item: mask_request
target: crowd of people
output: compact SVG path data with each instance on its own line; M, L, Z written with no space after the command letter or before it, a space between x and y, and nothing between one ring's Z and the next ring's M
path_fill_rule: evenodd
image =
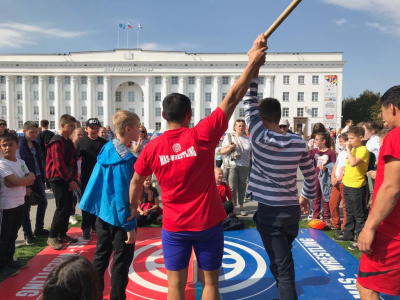
M164 98L162 116L167 122L168 130L150 142L146 130L135 113L122 110L115 113L112 120L114 132L108 127L102 128L98 118L89 118L83 131L73 116L61 115L59 132L54 135L48 129L48 120L41 121L41 129L35 122L25 121L21 140L6 131L6 122L0 119L0 144L2 157L0 161L0 209L1 215L0 250L0 275L11 276L28 265L13 258L17 233L22 223L26 244L33 244L35 236L48 235L47 244L56 250L62 249L64 243L74 243L78 240L67 235L69 222L75 222L74 214L77 203L82 211L82 238L88 241L94 233L98 236L93 262L77 257L66 260L53 269L44 286L43 298L78 299L78 294L85 299L101 299L104 288L104 275L112 255L110 299L125 299L128 274L134 255L137 227L153 222L162 223L162 247L168 283L168 299L184 299L188 273L188 265L193 249L197 259L202 290L202 299L219 299L218 283L224 248L223 221L237 212L245 217L244 202L249 198L259 203L253 218L270 262L270 269L276 281L280 299L297 299L292 243L298 234L301 213L309 214L310 219L322 219L328 227L338 231L337 239L354 241L353 247L362 251L357 284L362 299L379 299L379 292L400 296L400 251L400 147L400 86L393 87L382 96L382 116L390 130L381 130L377 124L369 121L354 127L350 119L337 137L337 144L321 122L314 126L310 140L306 146L301 132L290 132L288 120L283 120L280 102L273 98L257 99L259 69L265 63L267 47L265 37L262 33L255 40L249 52L249 61L242 74L213 113L191 128L192 109L190 99L183 94L173 93ZM47 204L45 188L53 190L56 207L49 232L43 227L43 220ZM233 133L228 133L219 147L220 140L237 105L243 98L245 118L234 121ZM40 198L33 232L29 218L31 197L36 194ZM303 174L304 183L299 197L296 180L298 167ZM151 185L154 175L162 191L162 210L160 206L160 192ZM367 206L372 189L373 196L371 209L368 216ZM344 220L340 220L340 201L342 201ZM367 175L372 179L370 192Z

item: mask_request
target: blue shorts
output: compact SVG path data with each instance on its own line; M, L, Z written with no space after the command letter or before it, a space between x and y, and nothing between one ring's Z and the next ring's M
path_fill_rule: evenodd
M222 222L213 227L202 231L191 231L173 232L162 229L162 243L164 260L166 269L170 271L177 271L188 267L193 246L195 252L199 268L206 271L211 271L219 269L221 267L223 254L224 240Z

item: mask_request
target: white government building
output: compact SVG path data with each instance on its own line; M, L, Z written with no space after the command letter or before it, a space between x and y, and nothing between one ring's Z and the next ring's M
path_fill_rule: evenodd
M84 124L89 117L96 117L105 125L112 125L112 116L116 110L124 109L137 113L148 130L166 130L166 124L161 115L163 98L170 93L175 92L186 94L192 101L193 114L192 125L196 124L218 106L232 84L238 79L248 60L247 54L241 53L193 53L166 51L149 51L138 49L118 49L110 51L88 52L76 52L65 54L0 54L0 94L1 118L7 121L8 128L20 130L24 122L29 120L38 121L45 119L50 120L50 130L58 129L60 115L69 113ZM281 101L283 116L288 118L293 130L301 128L306 136L310 134L313 124L323 121L325 75L337 75L336 128L340 127L344 61L340 52L333 53L268 53L266 63L261 69L260 74L259 97L274 97ZM231 126L235 119L244 117L242 102L237 108L230 122Z

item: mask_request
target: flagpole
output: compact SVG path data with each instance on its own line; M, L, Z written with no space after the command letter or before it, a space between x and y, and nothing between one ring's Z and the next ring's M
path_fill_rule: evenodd
M118 39L117 48L121 47L120 46L120 33L118 28Z
M127 26L127 50L129 47L128 48L129 41L129 36L128 35L129 29ZM129 24L129 23L128 22L128 24Z
M137 48L139 48L139 28L137 25Z

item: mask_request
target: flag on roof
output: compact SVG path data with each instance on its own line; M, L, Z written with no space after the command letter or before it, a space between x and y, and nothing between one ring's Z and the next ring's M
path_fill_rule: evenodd
M119 23L119 28L126 29L126 25L121 23Z
M127 27L128 29L132 29L133 28L128 22Z
M143 29L142 25L139 23L138 22L138 27L139 29Z

